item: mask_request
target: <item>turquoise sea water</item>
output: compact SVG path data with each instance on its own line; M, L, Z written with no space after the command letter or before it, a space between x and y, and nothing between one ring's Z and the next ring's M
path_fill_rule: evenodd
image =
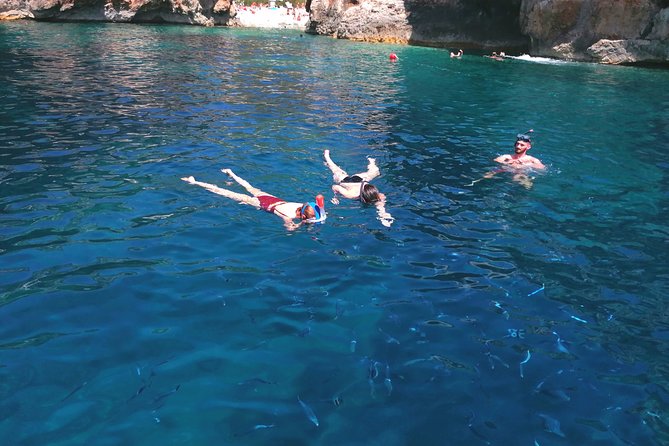
M569 63L499 62L471 55L452 61L445 50L353 43L286 32L108 24L1 23L0 32L0 437L5 445L216 445L669 445L669 159L669 71ZM375 182L388 197L388 210L397 219L390 229L382 226L371 209L352 201L329 206L327 223L288 233L277 218L178 180L185 175L243 192L218 170L228 166L252 184L288 200L305 201L322 192L330 199L330 176L321 156L324 148L350 173L365 169L367 155L376 158L383 175ZM549 166L527 190L504 174L466 186L493 168L493 157L511 150L516 132L535 129L533 153ZM392 50L400 57L395 64L387 60Z

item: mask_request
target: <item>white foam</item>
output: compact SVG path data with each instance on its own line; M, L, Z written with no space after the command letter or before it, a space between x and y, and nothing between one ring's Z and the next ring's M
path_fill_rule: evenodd
M525 54L518 56L504 56L512 59L522 60L536 63L547 64L566 64L571 62L562 60L543 57L534 57L527 54Z

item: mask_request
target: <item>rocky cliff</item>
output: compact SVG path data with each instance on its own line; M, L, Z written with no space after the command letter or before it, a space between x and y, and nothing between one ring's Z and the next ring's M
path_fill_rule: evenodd
M520 22L521 0L312 0L309 32L356 40L407 43L421 45L473 48L529 49L530 39L521 33Z
M531 48L532 54L559 58L610 63L669 63L669 0L523 0L520 15L521 32L531 38Z
M234 14L234 7L231 0L0 0L0 19L31 18L42 20L77 21L143 22L147 23L180 23L206 26L221 25L227 25L230 19Z
M528 52L533 55L575 60L608 63L652 63L669 64L669 0L307 0L310 13L308 32L348 39L474 49L485 51ZM32 18L40 20L92 20L126 22L159 22L184 23L207 26L231 24L236 10L232 0L0 0L0 18Z
M396 42L423 45L473 48L485 51L502 50L509 52L527 51L533 55L575 60L609 63L669 63L669 0L312 0L311 8L310 32L349 39Z

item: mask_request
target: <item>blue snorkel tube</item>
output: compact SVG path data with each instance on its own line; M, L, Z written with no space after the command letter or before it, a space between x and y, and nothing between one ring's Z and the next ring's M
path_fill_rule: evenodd
M322 223L326 220L327 216L324 206L324 200L323 196L319 194L316 198L316 202L309 202L304 205L302 209L302 214L306 206L310 206L314 208L315 212L315 217L303 220L307 223Z

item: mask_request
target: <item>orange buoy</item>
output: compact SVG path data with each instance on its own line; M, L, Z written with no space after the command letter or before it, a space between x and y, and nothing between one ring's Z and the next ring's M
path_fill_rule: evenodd
M390 53L389 58L389 60L394 61L398 60L398 58L396 54L394 53Z

